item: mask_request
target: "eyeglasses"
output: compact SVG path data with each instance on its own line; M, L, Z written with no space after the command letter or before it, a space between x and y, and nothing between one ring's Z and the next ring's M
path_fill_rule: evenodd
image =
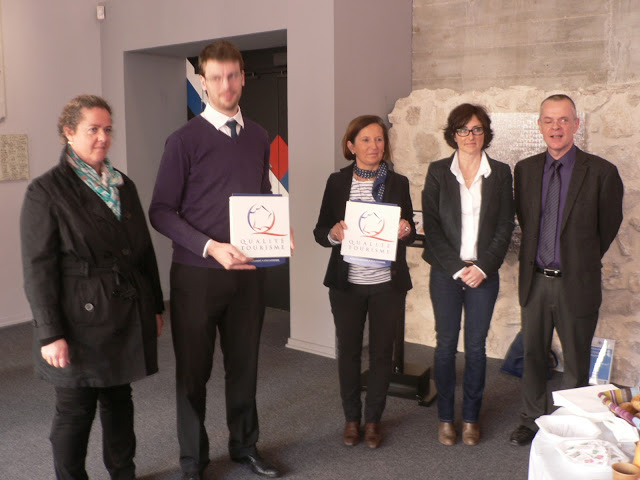
M563 117L559 119L546 118L542 119L541 123L546 126L550 127L557 123L558 125L562 127L566 126L571 122L575 120L565 117Z
M456 132L459 136L464 137L468 136L472 132L474 136L478 136L483 134L484 132L484 128L480 126L476 126L471 129L469 129L465 127L457 129L456 128Z
M235 83L239 81L242 77L241 71L236 71L238 72L233 72L224 77L219 75L213 75L205 79L217 85L222 84L224 79L226 79L228 83Z

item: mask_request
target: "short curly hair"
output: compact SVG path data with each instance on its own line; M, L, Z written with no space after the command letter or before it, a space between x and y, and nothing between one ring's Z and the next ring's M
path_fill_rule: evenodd
M450 147L457 150L458 146L455 140L456 131L461 128L465 127L471 118L475 115L481 123L484 131L482 149L488 148L493 138L493 131L491 128L491 120L485 108L479 105L464 103L454 108L449 114L446 127L443 130L445 140Z
M108 102L98 95L83 94L72 98L63 108L58 120L58 133L63 144L68 142L68 140L64 132L65 127L68 127L75 132L78 125L82 120L83 116L83 109L100 108L106 110L112 116L112 111Z

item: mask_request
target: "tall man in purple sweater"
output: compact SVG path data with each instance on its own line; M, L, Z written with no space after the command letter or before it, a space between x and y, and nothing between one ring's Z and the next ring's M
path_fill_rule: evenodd
M149 215L152 226L173 241L173 258L170 276L170 306L173 342L176 359L177 423L181 469L185 480L200 479L209 461L209 443L205 427L206 387L212 368L216 329L219 333L225 371L226 416L229 430L229 450L232 460L247 465L255 474L277 478L281 473L259 455L256 448L259 430L255 396L256 392L258 349L265 308L263 271L247 264L249 259L229 243L229 197L236 193L255 194L271 193L269 174L270 143L267 132L259 125L243 117L238 104L244 84L244 65L240 51L228 41L217 41L204 48L198 57L202 87L209 97L205 111L168 137L157 178Z

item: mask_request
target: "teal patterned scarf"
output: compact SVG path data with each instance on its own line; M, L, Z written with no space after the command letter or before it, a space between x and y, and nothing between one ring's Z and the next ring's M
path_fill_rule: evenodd
M95 170L81 159L73 150L69 144L66 150L70 165L81 180L99 196L112 211L119 221L121 218L121 205L118 187L124 184L122 175L113 168L109 160L105 158L100 177Z

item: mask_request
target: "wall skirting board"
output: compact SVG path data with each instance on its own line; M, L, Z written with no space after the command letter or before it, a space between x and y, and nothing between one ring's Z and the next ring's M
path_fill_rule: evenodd
M336 358L336 351L335 347L327 347L327 346L299 340L291 338L289 338L287 342L286 347L296 350L302 351L319 355L334 359Z
M33 318L30 314L26 314L22 313L24 314L19 314L11 315L3 317L0 317L0 328L27 322L31 322Z

